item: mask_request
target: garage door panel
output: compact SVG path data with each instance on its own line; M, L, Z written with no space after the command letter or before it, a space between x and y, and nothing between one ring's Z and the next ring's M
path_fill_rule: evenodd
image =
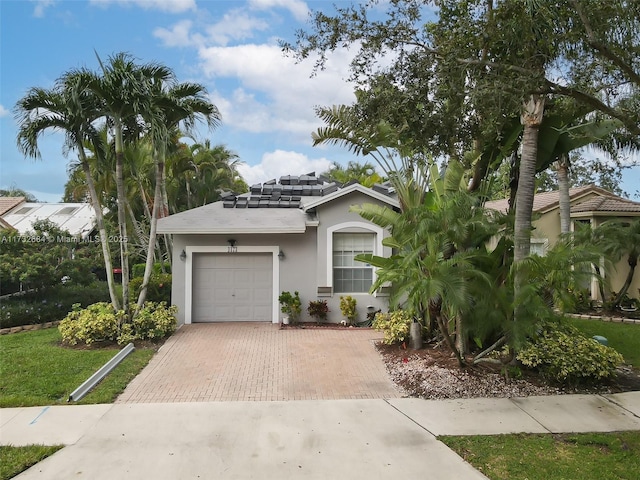
M247 321L272 321L273 286L272 281L273 254L244 254L210 253L210 254L194 254L192 296L192 313L194 322Z

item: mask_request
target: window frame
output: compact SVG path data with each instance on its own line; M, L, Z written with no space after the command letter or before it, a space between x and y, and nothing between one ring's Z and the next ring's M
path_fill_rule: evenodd
M327 228L326 235L326 260L327 264L326 279L326 285L332 288L332 293L360 295L369 295L368 291L366 292L336 292L333 280L334 275L333 256L333 241L334 233L339 233L356 234L360 233L367 234L374 234L373 241L373 255L379 256L383 256L383 247L382 242L385 230L377 225L363 222L344 222ZM376 268L371 265L372 273L372 285L376 280ZM374 296L381 295L377 291Z

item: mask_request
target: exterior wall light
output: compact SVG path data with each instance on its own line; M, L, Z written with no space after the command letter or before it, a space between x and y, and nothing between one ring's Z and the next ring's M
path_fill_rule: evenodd
M183 261L185 261L187 257L186 250L185 252L184 248L180 254L180 259Z
M278 258L281 260L283 260L285 257L285 255L282 249L280 249L278 254Z

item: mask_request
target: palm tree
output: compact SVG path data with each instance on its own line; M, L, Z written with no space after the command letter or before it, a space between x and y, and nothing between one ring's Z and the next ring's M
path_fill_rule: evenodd
M640 259L640 220L629 221L619 220L612 220L604 223L595 229L594 232L598 237L600 246L615 264L625 257L629 268L624 282L616 296L612 302L614 307L619 306L621 301L627 293L632 282L636 268Z
M128 314L129 278L129 259L126 211L125 205L127 201L124 183L124 154L125 132L128 126L134 132L141 117L148 121L157 111L157 107L152 105L152 85L173 79L173 72L163 65L152 63L139 65L127 53L118 53L108 59L106 65L98 58L102 72L101 76L94 74L89 86L101 102L101 113L106 119L108 124L113 130L113 138L115 146L116 168L117 213L119 230L122 275L123 305L126 316ZM159 125L162 120L155 116L154 124Z
M99 117L99 105L88 88L89 77L80 71L72 71L63 75L52 89L33 88L17 103L16 108L20 126L17 139L19 149L27 156L39 158L38 139L44 132L51 129L63 131L65 135L64 150L76 150L84 174L91 201L96 217L96 222L101 241L109 291L112 305L115 310L119 310L120 306L114 286L112 265L100 199L96 190L85 150L85 141L89 142L98 150L101 144L99 135L92 122Z
M152 270L156 239L157 219L168 215L168 198L166 193L165 164L172 137L180 123L187 134L192 131L198 119L204 120L210 128L217 126L220 120L218 108L206 99L206 90L204 86L193 83L186 83L168 84L167 77L150 78L150 108L142 113L142 117L146 120L150 127L149 132L153 142L155 171L155 189L153 207L151 217L149 240L145 270L137 305L138 311L142 306L146 298L147 289ZM160 214L160 205L163 209Z
M381 183L385 180L375 171L374 165L369 162L361 163L354 161L349 161L346 167L334 161L329 170L321 174L331 179L344 184L352 180L356 180L361 184L369 188L377 183Z

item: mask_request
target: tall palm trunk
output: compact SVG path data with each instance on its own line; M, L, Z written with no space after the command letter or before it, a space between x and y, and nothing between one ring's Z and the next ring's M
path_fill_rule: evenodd
M89 190L91 201L96 217L96 225L99 232L106 273L107 282L111 301L113 307L116 311L120 310L120 303L115 290L115 286L113 274L113 267L104 220L102 209L95 187L89 164L85 155L83 147L79 144L79 155L81 163L86 179L87 186Z
M570 229L570 207L569 184L568 176L569 160L567 154L563 154L558 160L557 165L557 173L559 192L559 205L560 215L561 233L568 233Z
M638 253L633 251L628 257L628 261L629 269L627 276L623 285L620 291L615 299L615 305L619 305L624 296L626 295L631 284L634 276L636 265L637 267Z
M143 280L137 302L136 311L140 310L144 304L147 295L148 287L153 267L154 252L156 241L157 224L158 214L161 207L162 197L162 190L161 188L165 163L164 160L164 152L156 154L155 183L154 196L154 200L152 208L149 242Z
M163 168L160 173L161 177L161 181L160 185L161 191L162 213L161 218L167 217L169 214L169 210L168 197L166 187L166 176ZM172 256L173 244L171 236L164 234L164 241L166 249L167 257L170 264L172 261Z
M537 156L537 147L539 128L543 118L544 108L544 97L539 95L531 95L524 105L523 113L521 119L524 129L523 134L522 153L519 171L518 187L516 195L514 237L514 262L520 261L527 257L530 252L531 225L534 193L535 195L535 179Z
M535 190L535 179L537 156L538 133L543 117L545 100L543 96L534 94L530 96L524 104L521 119L524 129L523 133L522 150L519 172L518 186L516 196L514 234L514 266L518 267L518 263L525 259L530 253L530 245L532 222L533 201ZM523 274L516 270L514 281L514 297L516 306L521 304L520 297L524 283ZM514 322L523 320L517 306L514 315Z
M121 262L123 298L123 308L126 319L129 315L128 295L129 297L129 259L127 229L126 214L125 208L126 196L124 185L123 167L124 165L124 156L122 126L120 120L115 118L115 143L116 167L117 214L119 227Z

